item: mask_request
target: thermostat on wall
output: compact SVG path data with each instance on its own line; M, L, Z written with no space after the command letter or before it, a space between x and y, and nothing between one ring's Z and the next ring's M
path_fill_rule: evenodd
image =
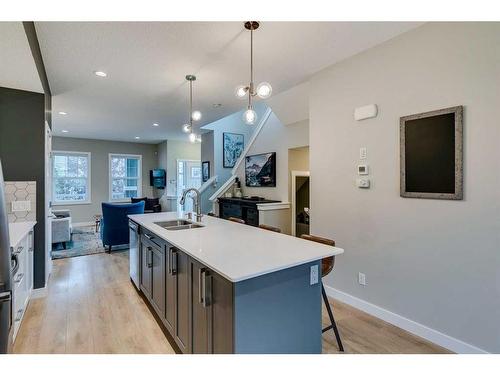
M368 175L369 173L368 169L368 165L364 164L357 166L358 170L358 175Z
M376 117L378 113L378 109L376 104L370 104L361 107L355 108L354 113L354 118L357 122L362 120Z

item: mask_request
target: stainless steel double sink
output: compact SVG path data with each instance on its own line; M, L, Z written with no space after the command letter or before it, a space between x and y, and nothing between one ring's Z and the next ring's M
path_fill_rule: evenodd
M178 219L176 220L172 220L159 222L155 222L153 223L167 230L171 230L174 231L179 230L192 229L204 227L204 225L186 220L182 219Z

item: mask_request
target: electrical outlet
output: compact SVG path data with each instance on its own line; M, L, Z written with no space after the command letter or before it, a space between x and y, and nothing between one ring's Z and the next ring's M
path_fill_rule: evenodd
M31 211L31 201L27 200L28 201L12 201L11 204L11 208L12 212L18 212L27 211Z
M315 265L310 267L310 285L314 285L318 283L319 279L319 269L318 265Z
M363 273L359 272L358 275L358 283L361 285L366 286L366 275Z

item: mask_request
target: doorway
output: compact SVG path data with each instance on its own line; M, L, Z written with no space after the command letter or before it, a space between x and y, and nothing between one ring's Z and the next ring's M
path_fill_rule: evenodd
M177 209L178 211L182 210L187 212L189 211L193 211L193 199L186 199L184 206L184 208L179 204L180 198L184 190L190 188L194 188L199 189L201 185L201 160L195 160L177 159L177 184L176 188L177 202Z
M310 205L310 176L309 171L292 171L291 175L292 179L292 236L300 237L303 234L310 234L310 213L309 209Z

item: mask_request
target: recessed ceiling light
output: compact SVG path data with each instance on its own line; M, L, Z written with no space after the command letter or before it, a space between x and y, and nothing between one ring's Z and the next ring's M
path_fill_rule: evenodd
M135 139L140 139L140 137L138 136L136 136Z
M57 112L61 115L67 115L67 112L61 111Z
M63 128L62 133L68 133L68 130L64 130Z
M214 103L213 106L213 108L218 108L222 107L222 104L220 103Z
M96 71L93 73L97 76L102 77L107 77L107 73L106 73L102 71Z
M153 124L154 127L158 127L160 125L157 123L153 123Z

